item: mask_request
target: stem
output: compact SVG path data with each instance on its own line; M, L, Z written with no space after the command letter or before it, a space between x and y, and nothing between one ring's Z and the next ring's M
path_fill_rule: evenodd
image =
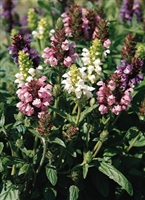
M75 104L74 108L73 109L72 114L75 114L76 110L78 106L78 104Z
M78 105L78 113L76 119L76 125L77 127L80 119L81 111L81 107L82 106Z
M93 158L96 156L103 144L107 139L109 132L107 130L103 130L100 135L100 139L96 144L94 147L93 152Z
M38 142L38 138L39 137L35 136L33 149L33 157L36 153L36 149Z
M42 138L43 147L43 151L41 160L38 167L36 171L36 174L38 174L44 162L45 158L46 150L47 148L45 147L47 147L45 139L42 137L41 140Z
M127 149L127 152L131 151L130 150L134 145L136 141L137 141L141 134L141 130L138 134L133 140Z

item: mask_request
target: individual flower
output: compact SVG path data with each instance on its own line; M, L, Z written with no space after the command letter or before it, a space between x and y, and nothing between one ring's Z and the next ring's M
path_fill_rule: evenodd
M92 97L93 96L92 91L96 88L91 87L86 84L86 80L87 76L85 72L86 68L85 67L81 68L76 68L78 67L74 64L70 66L69 72L65 73L62 77L65 79L62 82L63 85L64 83L64 90L66 90L69 94L71 93L75 95L78 99L85 97L88 99Z
M19 88L16 93L17 93L18 97L21 101L17 104L18 109L24 114L28 116L36 115L39 116L41 115L41 112L46 112L46 111L50 105L51 102L53 98L51 93L50 91L52 87L50 84L46 84L46 79L48 79L44 76L40 77L42 78L36 79L36 78L29 82L20 84Z
M75 61L78 56L78 54L74 52L75 43L71 42L71 43L68 41L66 36L65 35L64 29L60 29L62 30L56 30L56 31L55 35L51 37L51 47L49 47L45 48L43 53L42 56L44 58L44 62L47 63L48 63L53 67L59 65L57 66L63 65L67 67L68 67Z

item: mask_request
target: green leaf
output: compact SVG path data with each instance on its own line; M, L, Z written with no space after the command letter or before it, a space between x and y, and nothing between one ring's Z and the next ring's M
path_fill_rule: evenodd
M2 115L0 119L0 127L3 127L5 123L5 117L3 112Z
M65 149L66 145L65 144L60 138L56 137L51 137L53 138L49 138L49 142L52 143L54 143L59 144L59 145L64 147Z
M84 119L86 115L93 111L98 105L96 104L92 105L94 106L88 107L81 113L81 116L79 122L80 122Z
M99 168L100 171L106 175L111 179L112 179L122 187L122 189L125 189L126 190L128 194L132 196L133 194L133 189L131 184L123 174L113 166L112 165L105 162L101 162Z
M87 175L89 167L89 165L88 164L84 164L83 167L83 178L85 179Z
M77 186L73 185L71 187L70 185L69 192L69 200L77 200L79 196L79 188Z
M28 130L36 136L40 138L41 138L41 136L39 132L37 130L29 128Z
M57 182L57 172L54 166L53 168L51 165L51 167L47 165L46 168L46 174L48 179L53 186L55 186Z
M57 193L53 188L45 188L43 192L44 199L46 200L50 199L51 200L55 200Z
M51 7L47 4L49 3L46 3L43 1L38 0L39 7L40 5L41 7L46 9L50 12L51 11Z
M1 155L4 145L1 141L0 143L0 153Z
M2 188L2 190L0 194L0 200L19 200L19 192L15 187L10 181L7 181L6 185Z
M24 164L20 169L18 175L24 174L25 173L28 171L30 165L28 164Z
M141 136L140 139L135 142L133 146L136 147L141 147L145 146L145 137L143 136Z

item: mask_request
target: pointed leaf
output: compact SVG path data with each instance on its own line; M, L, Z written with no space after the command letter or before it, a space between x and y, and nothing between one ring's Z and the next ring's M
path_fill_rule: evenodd
M81 113L81 116L79 122L81 122L85 117L85 116L91 112L96 108L97 108L98 105L96 104L92 105L94 106L88 107Z
M30 165L28 164L24 164L20 169L18 175L20 175L26 173L29 168Z
M49 141L50 143L54 143L59 144L59 145L64 147L65 149L66 146L64 142L59 138L56 137L54 138L55 137L49 139Z
M70 185L69 192L69 200L77 200L79 196L79 188L77 186L73 185L71 187Z
M46 174L48 179L53 186L55 186L57 182L57 173L56 169L47 165L46 168Z
M110 164L103 162L101 162L100 165L99 170L106 175L111 179L112 179L116 182L124 189L128 192L128 194L132 196L133 194L133 189L131 184L124 175L113 166Z
M0 155L2 151L3 149L4 145L1 141L0 144Z
M84 164L83 167L83 178L85 179L87 175L89 166L88 164Z

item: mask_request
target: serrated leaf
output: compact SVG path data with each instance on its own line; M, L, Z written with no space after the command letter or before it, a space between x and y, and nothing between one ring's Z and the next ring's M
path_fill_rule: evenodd
M46 168L46 174L48 179L53 186L55 186L57 182L57 172L55 168L53 167L51 167L47 165Z
M1 141L0 144L0 155L2 151L3 149L4 145Z
M2 190L0 194L0 200L19 200L19 192L15 187L10 181L7 181L6 185L2 188Z
M133 194L133 189L131 184L123 174L113 166L112 165L105 162L101 162L99 168L100 171L106 175L111 179L112 179L122 187L122 189L125 189L126 190L128 194L132 196Z
M18 175L20 175L26 173L29 168L30 165L28 164L24 164L20 169Z
M83 167L83 178L85 179L87 175L89 167L89 165L88 164L84 164Z
M49 138L49 142L52 143L54 143L59 144L59 145L64 147L65 149L66 145L65 144L60 138L56 137L51 137L53 138Z
M71 187L70 185L69 192L69 200L77 200L79 196L79 188L77 186L73 185Z

